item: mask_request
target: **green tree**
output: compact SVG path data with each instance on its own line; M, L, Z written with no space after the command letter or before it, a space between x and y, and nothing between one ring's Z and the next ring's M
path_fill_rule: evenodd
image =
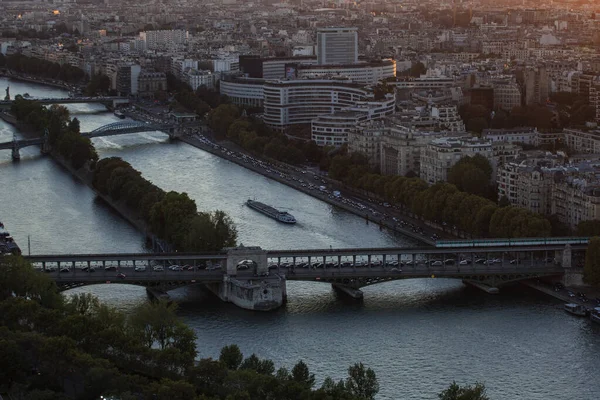
M312 388L315 382L315 378L314 374L311 374L307 365L301 360L292 368L291 375L293 380L307 386L307 387Z
M486 394L486 390L484 384L477 383L473 386L467 385L462 387L455 383L454 381L450 386L439 394L438 397L441 400L489 400Z
M348 368L348 377L346 380L346 386L350 393L362 399L368 400L372 400L379 391L379 383L375 373L372 369L366 368L362 363L358 363Z
M600 286L600 236L595 236L590 239L586 252L584 268L584 281L589 284L596 286Z
M233 344L233 345L226 346L221 349L219 360L221 362L230 370L237 370L240 366L243 360L243 355L240 349L237 345Z

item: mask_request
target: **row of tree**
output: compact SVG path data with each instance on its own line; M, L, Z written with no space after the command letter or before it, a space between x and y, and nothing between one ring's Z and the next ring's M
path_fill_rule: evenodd
M262 156L291 164L298 164L307 162L320 163L327 151L318 147L315 142L293 139L268 127L261 121L255 118L242 116L241 110L237 106L230 104L222 104L209 112L207 119L209 125L220 139L229 139L254 155Z
M174 246L178 251L215 251L227 247L235 246L237 237L237 231L230 217L222 211L215 211L211 213L198 211L195 201L186 194L172 191L167 193L141 176L140 172L134 169L130 164L119 158L113 157L103 159L98 162L94 171L93 185L100 192L110 197L115 201L124 203L133 213L137 213L148 225L152 232Z
M36 400L98 399L115 397L124 400L150 399L159 400L239 400L262 399L295 400L372 400L379 391L379 383L374 371L357 362L348 369L347 378L337 382L327 377L319 388L315 388L315 377L301 360L290 370L283 368L276 369L272 361L260 358L254 354L245 358L237 345L225 346L217 359L207 358L197 360L196 334L176 316L176 304L163 301L142 304L128 314L105 305L89 294L80 294L66 298L59 294L55 282L47 275L36 271L21 256L8 256L0 258L0 393L10 393L13 398ZM438 396L443 400L487 400L484 387L480 385L460 387L454 383Z
M54 105L46 107L35 101L26 100L22 96L17 95L11 107L11 112L15 115L18 120L28 124L35 130L41 133L47 128L49 136L49 141L53 149L56 149L61 156L66 160L70 161L73 168L78 169L88 163L91 169L98 160L98 155L94 147L89 138L82 137L80 133L80 124L77 118L70 119L69 111L64 106Z
M80 82L85 78L85 74L83 70L69 64L61 64L37 58L25 56L21 54L14 54L6 56L0 55L0 67L5 67L16 72L26 74L73 83Z
M550 236L552 227L549 220L542 216L518 207L500 207L493 201L479 195L459 190L455 184L441 182L430 186L418 177L386 176L372 172L363 156L358 154L338 155L333 158L329 171L329 177L341 181L346 185L373 193L390 203L396 204L423 219L457 227L460 230L476 237L541 237Z

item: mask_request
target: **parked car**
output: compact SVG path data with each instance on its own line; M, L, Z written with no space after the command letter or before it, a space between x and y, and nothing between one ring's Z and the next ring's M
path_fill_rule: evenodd
M117 270L116 266L105 266L105 271L115 271Z
M153 269L153 271L158 271L156 272L164 271L164 268L161 266L154 266Z
M435 260L437 261L432 261L430 265L433 266L442 266L443 264L443 262L439 260Z
M68 273L70 272L70 268L68 267L61 267L60 269L60 273Z
M146 270L146 266L142 265L138 265L140 266L136 266L134 269L135 272L145 272Z
M462 259L459 263L459 265L467 265L471 264L471 260L465 259L463 261Z

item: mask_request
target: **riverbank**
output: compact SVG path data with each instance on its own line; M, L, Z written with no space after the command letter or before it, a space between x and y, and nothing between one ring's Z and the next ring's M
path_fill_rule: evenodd
M75 89L78 87L75 85L70 85L66 83L59 81L28 76L17 74L8 70L0 70L0 77L8 78L14 80L42 85L50 86L70 91Z

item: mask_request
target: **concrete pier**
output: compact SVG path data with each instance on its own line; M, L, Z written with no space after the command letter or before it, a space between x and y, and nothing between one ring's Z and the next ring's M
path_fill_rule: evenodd
M355 299L363 299L363 293L361 290L342 285L334 283L333 282L332 287L333 289L338 292L349 296Z

